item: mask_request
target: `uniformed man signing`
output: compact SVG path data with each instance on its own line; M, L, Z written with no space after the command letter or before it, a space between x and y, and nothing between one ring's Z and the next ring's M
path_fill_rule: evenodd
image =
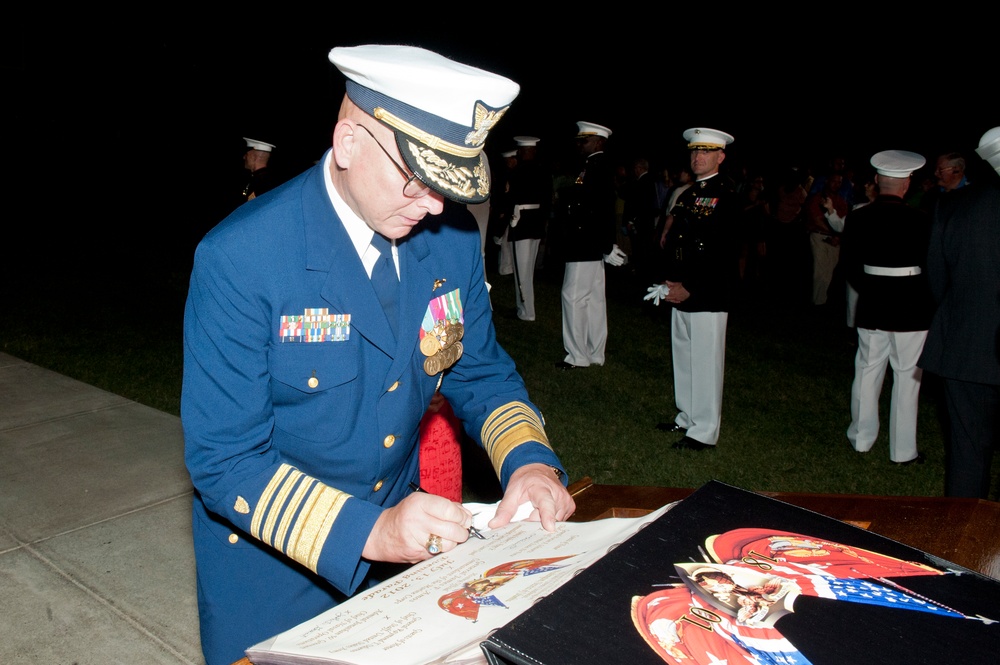
M460 503L410 489L418 480L418 424L437 388L491 460L505 492L491 527L504 526L524 502L535 506L531 517L549 531L575 511L563 471L512 361L495 340L477 226L464 204L486 200L491 190L481 151L490 129L501 119L520 89L511 80L408 45L333 48L328 59L346 76L346 88L329 149L316 165L282 186L243 205L205 236L197 249L185 313L182 412L186 461L194 486L193 525L202 644L208 665L228 664L241 658L245 649L318 614L380 579L390 563L412 563L452 549L468 539L472 516Z
M669 229L664 238L666 282L649 287L646 299L658 304L662 300L673 306L671 328L675 404L678 411L673 422L660 423L656 427L662 431L684 433L683 437L671 446L676 449L702 450L716 445L720 432L726 333L729 309L738 278L739 235L737 231L738 207L730 184L718 171L725 158L725 147L735 140L730 134L710 128L691 128L683 133L690 153L690 164L696 180L678 199L669 213Z

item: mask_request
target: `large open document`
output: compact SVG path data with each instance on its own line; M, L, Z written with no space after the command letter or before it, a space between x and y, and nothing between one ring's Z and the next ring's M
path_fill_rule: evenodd
M431 558L316 617L245 651L254 665L423 665L434 663L453 665L486 662L480 644L486 637L556 589L672 507L667 506L644 517L608 519L584 523L559 523L556 532L547 532L536 522L519 521L486 533L483 540L473 538L451 551Z

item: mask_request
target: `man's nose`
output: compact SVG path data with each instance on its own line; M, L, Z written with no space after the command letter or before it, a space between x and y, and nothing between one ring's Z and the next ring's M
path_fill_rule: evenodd
M435 215L439 214L443 211L444 201L444 196L432 190L418 199L418 205L428 212L426 214Z

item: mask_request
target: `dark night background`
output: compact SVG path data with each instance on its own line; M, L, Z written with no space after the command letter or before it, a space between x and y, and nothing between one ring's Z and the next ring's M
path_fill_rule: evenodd
M682 130L698 124L723 129L736 137L726 163L766 169L779 165L822 166L833 152L844 153L855 166L864 166L872 152L892 148L918 151L932 161L941 151L974 149L982 132L998 123L990 97L996 87L996 60L976 33L976 20L965 7L961 27L906 7L890 19L838 4L835 18L813 18L803 9L783 17L770 9L735 17L713 3L682 10L666 5L620 15L609 8L584 16L574 8L548 21L501 6L463 16L424 6L391 12L376 4L304 11L295 17L265 16L229 21L154 9L145 17L60 16L60 29L15 22L7 28L0 63L4 98L7 196L5 282L26 283L46 275L71 284L95 273L126 281L155 280L172 271L170 279L183 281L194 242L226 211L225 198L242 180L243 135L276 143L272 166L292 176L320 157L327 146L343 88L342 77L326 58L332 46L368 43L411 43L505 75L522 84L521 94L486 144L490 155L508 149L513 134L540 136L545 157L570 154L577 119L605 124L615 132L607 150L622 158L643 150L659 161L685 160Z

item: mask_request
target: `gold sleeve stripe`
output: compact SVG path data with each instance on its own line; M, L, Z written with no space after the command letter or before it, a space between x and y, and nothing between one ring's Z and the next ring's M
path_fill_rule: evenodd
M316 479L308 476L303 476L303 481L299 483L287 507L283 512L283 516L279 523L278 530L274 537L274 545L279 548L283 547L289 530L293 525L293 520L297 513L299 508L308 496L312 489L318 482Z
M495 410L487 419L482 428L482 438L484 447L495 469L499 475L506 457L515 447L528 442L538 442L545 446L550 447L542 422L529 406L521 402L511 402Z
M316 572L320 555L326 540L345 502L351 495L326 485L287 464L282 464L262 493L252 518L251 525L252 535ZM284 545L288 534L288 545Z
M301 471L295 470L288 474L276 495L269 510L260 536L261 540L275 547L280 549L282 542L274 540L274 531L276 526L283 517L290 512L291 508L287 504L289 494L293 491L297 484L304 475Z
M284 481L286 476L290 473L295 471L294 467L283 463L275 473L271 480L265 488L256 504L251 523L251 534L257 538L263 540L260 530L262 523L267 516L267 508L270 504L274 494Z
M317 573L319 558L326 540L344 504L350 495L321 484L310 495L306 505L303 510L292 531L287 554L292 558Z

